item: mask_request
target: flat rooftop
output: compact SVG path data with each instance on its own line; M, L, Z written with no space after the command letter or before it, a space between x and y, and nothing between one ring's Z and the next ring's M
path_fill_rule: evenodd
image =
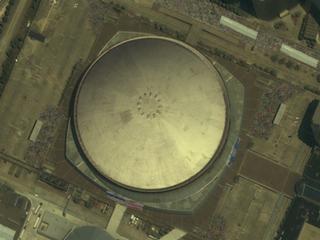
M311 240L320 239L320 228L319 228L307 223L304 223L303 227L299 235L299 236L298 240Z

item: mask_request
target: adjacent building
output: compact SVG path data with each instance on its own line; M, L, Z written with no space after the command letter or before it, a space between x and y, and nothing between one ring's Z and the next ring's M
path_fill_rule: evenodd
M248 0L252 2L253 10L255 12L253 12L255 16L264 20L271 20L274 18L279 17L282 12L290 9L298 4L298 0Z
M91 226L80 226L82 227L78 227L71 230L63 240L114 240L114 238L105 231L104 230L97 227Z
M320 1L318 0L302 0L303 6L305 7L306 11L310 13L314 18L317 22L319 25L320 23Z
M315 110L314 114L312 118L311 126L314 137L318 145L320 145L320 107L319 102Z
M303 226L298 237L298 240L311 240L320 239L320 228L317 227L310 224L306 222L303 225Z
M299 37L301 40L303 39L307 41L310 46L313 47L315 44L318 38L319 30L319 25L311 14L307 14L304 19L302 24L300 32Z

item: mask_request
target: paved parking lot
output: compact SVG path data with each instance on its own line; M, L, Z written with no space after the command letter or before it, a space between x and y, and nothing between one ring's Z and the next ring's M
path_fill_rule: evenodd
M286 208L291 201L281 195L264 188L252 182L240 177L239 182L232 187L225 187L224 194L219 204L214 216L221 216L225 219L226 227L225 238L229 240L244 239L242 240L255 239L261 239L263 240L272 239L273 235L278 227L285 212Z
M300 174L302 174L304 166L310 154L311 148L309 147L300 140L298 136L298 131L305 112L309 104L315 97L314 95L308 92L299 92L284 102L287 106L284 116L279 125L272 125L271 134L268 139L254 138L254 144L251 148L255 151L261 153L271 160Z
M0 101L0 124L2 128L2 132L0 138L0 150L19 159L23 159L29 145L29 135L35 122L43 112L47 111L48 107L57 106L64 88L67 82L73 66L80 59L86 60L96 36L91 31L87 16L88 7L86 0L79 0L75 9L73 1L57 1L56 5L52 6L50 0L43 0L39 12L31 28L47 37L44 43L27 38L13 70L12 74ZM46 14L50 11L50 15Z
M294 190L295 183L299 180L301 176L297 174L292 173L289 169L284 167L269 160L263 156L257 153L251 151L247 151L239 173L243 177L250 179L258 184L259 184L274 191L280 192L284 192L287 196L292 197L295 195Z

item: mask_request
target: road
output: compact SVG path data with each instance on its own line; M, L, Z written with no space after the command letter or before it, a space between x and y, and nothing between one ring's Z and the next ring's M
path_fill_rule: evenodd
M10 186L17 192L22 195L27 196L32 202L35 202L31 200L37 199L37 202L45 202L49 203L57 209L57 214L61 215L66 205L68 194L59 191L37 180L37 176L34 174L29 174L23 175L17 178L8 174L8 169L11 164L0 161L0 181L6 183ZM70 215L80 219L90 224L94 224L103 227L105 227L111 215L110 213L102 215L98 210L92 209L88 209L83 206L70 201L66 210L66 216ZM111 207L109 211L113 211Z
M0 43L0 66L4 60L5 60L6 54L5 54L11 41L20 29L19 26L24 22L25 14L29 7L31 1L29 0L25 0L21 1L16 1L16 5L13 10L10 17L8 22L5 26L3 33L1 34Z
M307 84L317 88L318 84L312 75L316 71L300 63L301 70L297 71L289 69L284 65L273 63L270 59L271 54L280 54L279 50L282 40L278 36L272 35L268 32L261 34L264 36L268 36L266 39L262 38L258 39L256 42L250 41L243 36L235 33L228 29L222 27L219 23L219 21L215 21L212 23L205 23L191 17L163 7L151 8L149 7L130 0L117 0L117 2L126 7L129 11L142 16L169 27L171 29L184 33L190 34L193 36L186 39L193 39L189 43L197 47L197 42L201 41L207 43L210 47L222 49L228 53L251 64L254 63L260 66L274 69L278 71L278 77L302 88ZM194 34L195 30L198 34Z
M41 170L29 164L24 161L17 159L11 156L9 156L3 153L0 153L0 160L4 160L5 161L10 162L19 166L23 168L24 169L29 170L27 171L32 172L39 173L40 171Z

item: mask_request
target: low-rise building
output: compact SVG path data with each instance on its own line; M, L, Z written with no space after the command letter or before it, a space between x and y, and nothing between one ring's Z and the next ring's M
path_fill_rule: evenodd
M300 32L299 37L301 40L306 40L311 47L313 47L315 44L316 43L319 32L319 25L311 14L307 14L305 17L303 22L301 28Z
M320 228L317 227L305 222L301 230L299 235L298 240L311 240L320 239Z

